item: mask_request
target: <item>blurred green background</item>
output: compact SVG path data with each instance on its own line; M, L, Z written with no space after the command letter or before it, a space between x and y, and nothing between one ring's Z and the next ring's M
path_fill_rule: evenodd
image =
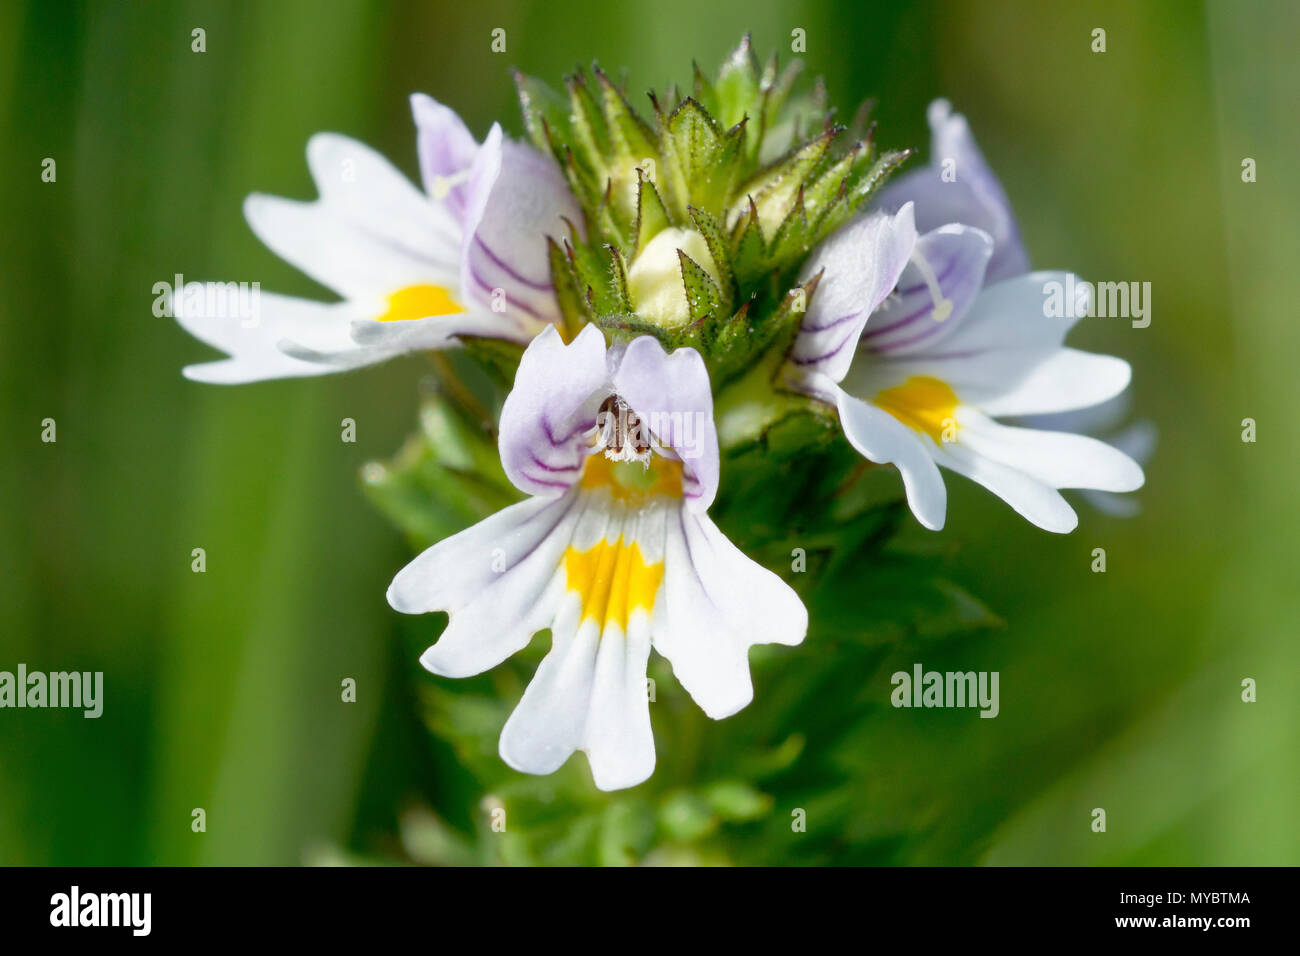
M276 864L341 860L610 861L620 853L556 850L588 821L607 837L645 800L655 801L659 829L631 840L662 861L1107 864L1300 863L1300 654L1297 650L1296 364L1300 335L1292 286L1300 251L1298 7L1286 2L1009 3L703 2L47 2L0 4L0 435L0 669L104 671L105 714L88 721L77 711L0 711L0 864ZM382 595L410 549L361 492L362 463L391 456L415 425L423 359L408 359L352 375L227 389L185 382L179 369L213 353L151 310L153 283L171 278L260 280L265 290L324 295L260 245L242 221L241 199L252 190L310 199L304 144L319 129L358 136L416 175L408 93L422 90L454 107L481 136L493 120L520 134L509 65L554 81L580 61L630 69L632 91L689 79L692 57L709 69L749 30L759 51L789 54L792 29L806 30L808 74L822 74L842 111L873 95L882 145L928 147L925 104L944 94L967 116L1016 209L1036 266L1072 268L1090 279L1151 281L1154 307L1149 329L1105 318L1082 322L1071 343L1124 356L1135 366L1134 413L1160 428L1139 518L1119 521L1081 507L1081 528L1065 538L1035 530L978 487L951 477L948 529L935 538L904 522L905 538L940 548L950 576L1003 619L942 640L904 625L859 674L847 667L783 728L763 723L788 674L835 651L811 641L760 670L755 706L705 733L714 744L749 735L782 765L769 784L736 768L704 798L688 789L693 775L709 779L711 757L677 760L670 717L655 716L663 789L611 799L533 781L519 818L539 834L528 851L499 849L482 816L498 800L420 720L429 696L457 691L417 667L433 623L397 620ZM1001 672L1001 716L888 708L888 673L917 661L929 668ZM845 612L871 629L877 591L845 585ZM342 418L357 420L357 443L339 441ZM1108 573L1090 572L1093 548L1106 548ZM190 572L193 547L206 548L207 573ZM807 809L807 832L791 832L791 808ZM1258 703L1240 701L1244 677L1258 681ZM357 703L339 700L344 677L358 681ZM57 444L39 441L45 417L57 420ZM1242 158L1257 160L1258 182L1241 182ZM1091 832L1092 808L1106 808L1107 833ZM1258 442L1240 441L1244 417L1257 420ZM507 53L490 52L494 27L506 29ZM194 807L206 808L207 833L190 831ZM57 160L57 182L40 181L43 158ZM1107 30L1107 52L1090 51L1094 27ZM206 53L191 52L193 28L206 30Z

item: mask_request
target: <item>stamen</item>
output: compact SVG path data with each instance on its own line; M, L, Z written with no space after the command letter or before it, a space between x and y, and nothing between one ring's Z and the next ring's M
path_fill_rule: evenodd
M453 188L463 184L469 180L471 172L470 167L449 176L435 175L432 184L432 190L433 198L437 200L444 200Z
M918 249L914 248L911 257L911 261L922 275L932 299L933 307L932 316L936 322L942 322L949 318L953 310L953 301L944 297L935 273L932 267Z
M651 456L652 446L639 417L619 396L611 395L601 404L597 417L597 438L598 448L604 451L605 457L613 461L638 461L648 468Z

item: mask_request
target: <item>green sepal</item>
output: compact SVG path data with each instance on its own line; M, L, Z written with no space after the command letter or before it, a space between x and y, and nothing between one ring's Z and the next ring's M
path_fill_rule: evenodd
M592 69L601 88L603 108L612 143L622 158L638 162L645 159L658 157L658 146L655 131L633 109L622 92L597 66Z
M734 300L735 285L727 241L723 233L720 223L706 211L692 206L687 209L694 228L703 236L717 271L721 296L720 307L724 310L729 310Z
M639 174L638 193L638 209L634 245L634 255L639 255L654 236L671 225L669 217L658 190L653 183L643 172Z
M679 249L678 255L683 283L692 321L700 322L714 315L722 306L722 295L717 285L705 269L688 256L685 252Z
M614 311L631 313L635 311L632 302L628 286L627 265L620 251L611 244L606 244L604 248L609 256L609 285L610 297L614 304Z
M761 87L762 69L753 51L750 36L746 34L739 45L722 65L714 87L716 92L718 119L725 127L731 127L741 122L747 116L756 118L761 109L763 92Z
M547 241L551 275L557 301L564 320L567 341L571 340L578 330L593 317L587 307L585 290L580 283L573 257L573 245L566 239L563 248L548 236Z
M516 85L526 130L533 144L541 151L562 161L562 152L558 150L551 130L567 134L569 129L569 103L549 85L515 69L512 73Z

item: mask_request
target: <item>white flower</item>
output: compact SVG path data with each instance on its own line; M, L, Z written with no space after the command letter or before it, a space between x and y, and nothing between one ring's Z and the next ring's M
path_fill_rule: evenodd
M526 341L560 317L551 286L546 235L563 236L567 221L580 229L581 213L555 164L535 150L507 139L495 124L480 147L454 112L424 95L412 97L424 191L419 191L383 157L358 141L334 134L318 134L309 141L306 157L321 198L308 203L255 194L245 200L245 215L253 231L275 253L342 297L339 303L326 303L267 293L258 296L256 314L234 314L210 304L224 302L222 295L173 292L173 310L179 323L198 338L230 354L229 359L186 367L185 376L204 382L231 383L320 374L372 364L409 351L448 347L462 334ZM206 289L218 294L222 284L210 282Z
M651 336L608 350L598 327L586 326L568 346L553 327L545 330L527 347L503 410L499 442L503 464L512 482L531 497L426 550L396 576L387 594L392 607L407 614L446 610L451 618L440 639L420 658L426 669L457 678L484 672L526 646L538 629L552 628L552 646L502 732L499 752L508 765L525 772L543 774L557 770L576 749L586 752L597 787L608 790L635 785L649 777L656 762L645 679L651 646L671 662L676 677L707 714L716 719L735 713L753 698L746 652L755 643L799 644L806 632L807 614L799 598L780 578L744 556L705 514L719 485L719 457L708 377L701 356L689 347L667 354Z
M1063 340L1076 318L1050 317L1044 303L1049 282L1067 283L1066 273L1030 272L1006 198L975 145L964 120L939 100L929 111L935 136L933 165L903 178L881 197L880 208L829 237L809 258L800 280L823 273L786 367L790 384L836 406L847 439L867 459L898 466L911 509L924 526L939 530L946 518L946 489L937 465L968 476L999 496L1027 519L1048 531L1069 532L1078 519L1058 489L1080 488L1127 493L1143 485L1141 466L1117 449L1082 435L1002 425L995 418L1053 413L1095 405L1123 392L1131 376L1126 361L1065 348ZM943 159L952 159L957 181L942 177ZM916 219L935 226L918 237ZM1086 314L1085 302L1071 316ZM999 282L989 279L996 266Z

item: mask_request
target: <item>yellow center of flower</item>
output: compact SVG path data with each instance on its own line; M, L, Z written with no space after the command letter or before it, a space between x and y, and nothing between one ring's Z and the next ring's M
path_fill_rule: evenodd
M395 291L388 299L388 308L385 313L377 317L377 321L405 321L422 319L427 317L462 313L467 310L452 298L448 290L442 287L433 285L414 285Z
M608 488L613 496L620 501L637 503L653 497L669 497L678 498L682 496L682 463L655 454L646 465L636 461L615 461L598 452L588 457L581 481L582 487L589 489Z
M938 444L942 444L945 430L951 429L950 436L956 433L955 411L959 401L951 387L941 380L927 376L912 376L901 384L879 392L873 400L874 404L888 413L905 425L928 436Z
M626 634L631 613L638 608L650 613L664 574L664 562L646 563L637 542L626 543L621 535L615 542L601 541L587 551L579 551L571 547L566 550L564 560L567 588L580 596L583 620L594 621L603 628L616 624Z

